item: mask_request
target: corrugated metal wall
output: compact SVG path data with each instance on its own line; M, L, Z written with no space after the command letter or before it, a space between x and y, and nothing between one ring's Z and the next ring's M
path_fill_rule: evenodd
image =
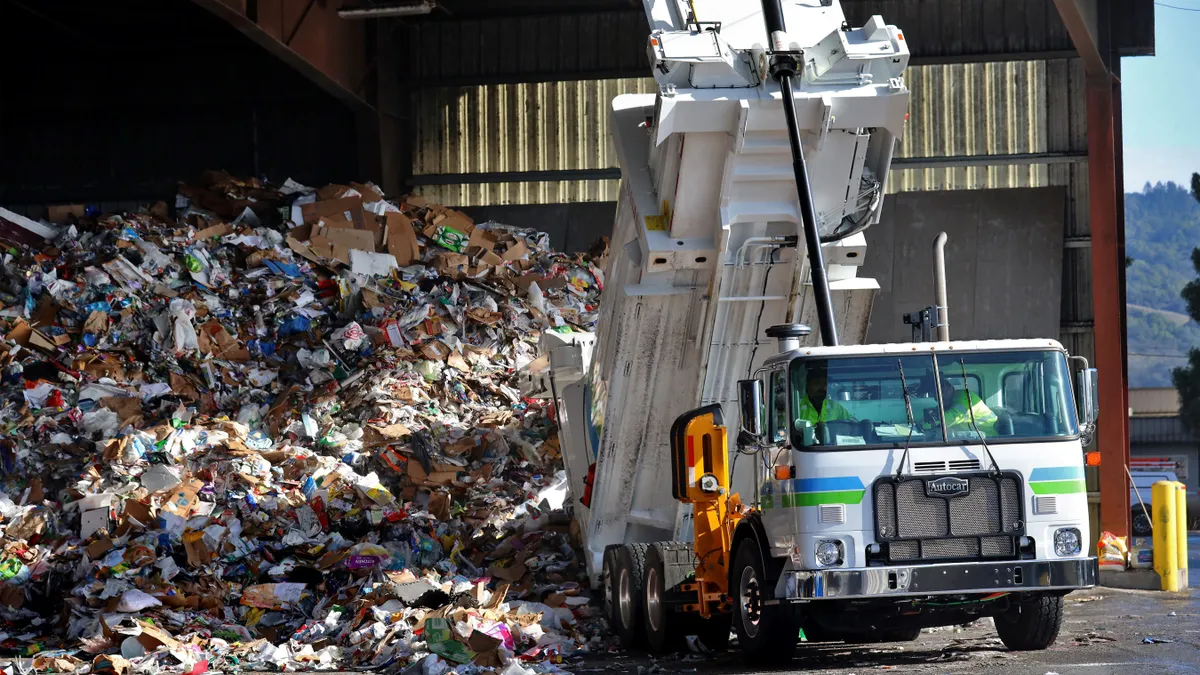
M425 89L417 96L414 174L430 174L611 168L618 166L609 128L611 103L616 96L627 93L650 93L657 90L653 79L630 79L528 83ZM575 181L478 185L427 186L420 189L421 194L445 203L464 206L556 203L586 201L616 201L618 181L610 180Z
M436 174L614 168L618 165L609 134L609 111L612 99L621 93L650 93L657 90L652 78L427 88L416 94L414 174ZM1047 151L1045 61L917 66L906 75L913 96L909 126L898 156L911 158L992 154L1038 153ZM433 199L456 205L528 204L616 200L617 181L594 180L515 184L424 186L419 192ZM909 169L895 172L889 186L890 191L1044 186L1049 184L1046 165L939 169Z
M1046 68L1044 60L995 63L936 65L910 68L905 78L913 94L908 125L897 157L916 158L974 155L1042 153L1046 151ZM1025 165L934 169L908 169L894 172L889 183L889 191L966 189L1004 187L1039 187L1047 185L1048 171L1046 165Z

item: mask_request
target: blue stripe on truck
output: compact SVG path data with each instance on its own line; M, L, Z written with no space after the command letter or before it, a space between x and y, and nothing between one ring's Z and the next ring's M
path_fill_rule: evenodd
M1084 470L1082 466L1073 466L1069 467L1045 467L1033 469L1028 478L1029 483L1030 482L1073 480L1080 480L1084 479Z

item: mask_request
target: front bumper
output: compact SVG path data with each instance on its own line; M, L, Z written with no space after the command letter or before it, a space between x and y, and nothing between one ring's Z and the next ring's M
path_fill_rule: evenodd
M775 596L783 600L800 601L838 599L873 598L1024 591L1074 590L1096 586L1098 577L1097 557L1063 560L956 563L810 571L785 570L778 583Z

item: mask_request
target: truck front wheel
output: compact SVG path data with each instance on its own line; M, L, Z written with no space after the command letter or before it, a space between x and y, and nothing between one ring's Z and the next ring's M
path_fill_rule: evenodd
M1045 649L1055 642L1059 634L1064 614L1064 600L1062 596L1054 595L1033 595L1029 597L1015 599L1012 605L1004 613L997 615L993 619L1000 639L1011 651L1032 651Z
M734 594L733 622L740 648L749 661L756 663L786 662L793 656L799 630L799 622L792 611L785 605L766 603L774 598L774 590L765 575L765 562L762 554L753 538L745 538L739 545L735 553L731 578L731 590Z

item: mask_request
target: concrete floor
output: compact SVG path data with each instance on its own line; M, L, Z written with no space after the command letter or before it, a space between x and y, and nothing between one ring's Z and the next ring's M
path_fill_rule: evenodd
M1159 592L1114 590L1103 588L1069 595L1066 619L1057 644L1042 652L1013 653L1006 650L995 635L990 618L965 628L951 627L926 631L913 643L854 647L838 644L801 645L790 665L764 672L842 674L895 671L929 673L1061 674L1154 673L1200 673L1200 591L1194 590L1169 596ZM578 675L606 674L669 675L750 675L765 671L744 667L736 650L712 657L689 656L654 659L634 654L590 658L566 667ZM1145 638L1171 641L1146 645Z

